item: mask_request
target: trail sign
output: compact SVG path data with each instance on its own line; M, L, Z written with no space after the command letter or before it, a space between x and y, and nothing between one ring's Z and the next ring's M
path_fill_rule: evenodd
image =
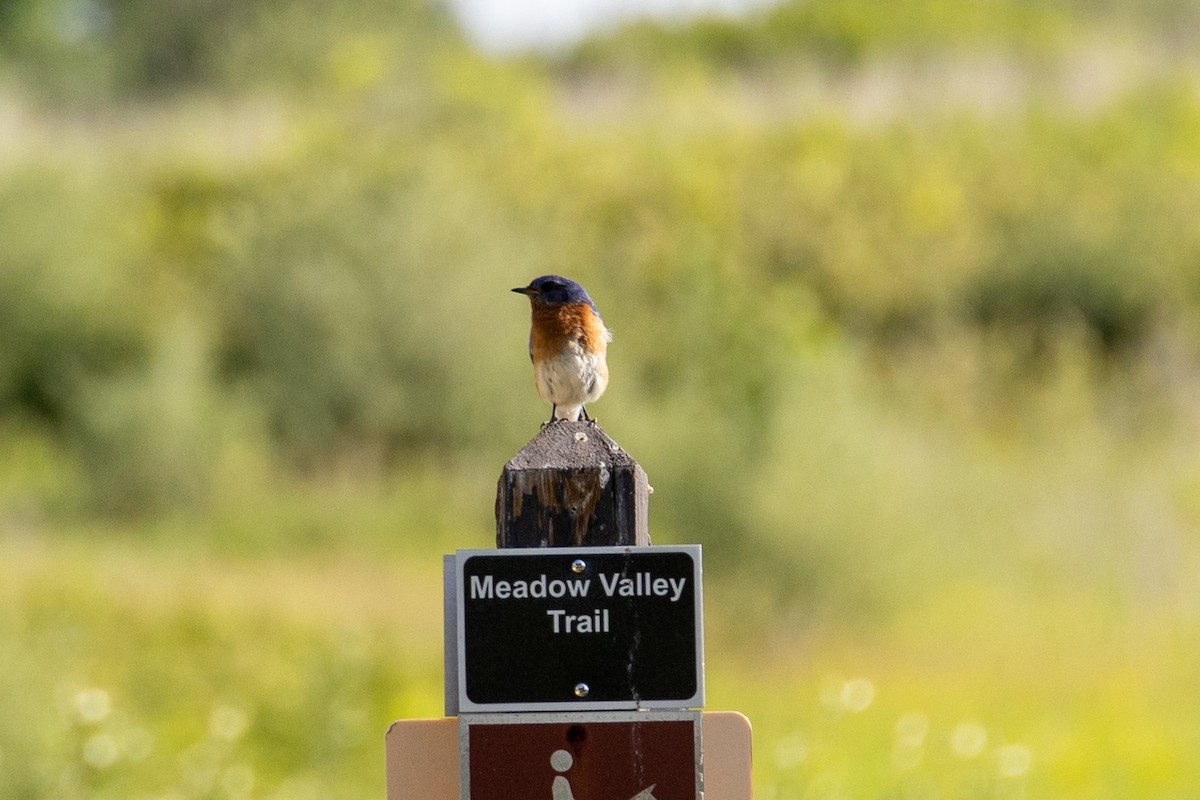
M591 709L692 708L703 705L703 669L700 547L695 545L674 547L606 547L460 551L456 554L456 621L459 712Z
M700 712L647 711L558 714L474 714L459 718L461 800L697 800L703 794L703 778L700 768L701 738Z

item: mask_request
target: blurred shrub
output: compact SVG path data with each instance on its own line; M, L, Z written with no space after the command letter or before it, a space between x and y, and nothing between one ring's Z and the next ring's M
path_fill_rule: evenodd
M240 442L263 450L262 460L314 472L351 463L375 475L436 458L499 464L543 416L526 362L527 310L507 289L548 271L570 274L589 286L614 332L614 379L601 418L642 434L647 456L675 505L662 516L668 530L691 530L717 519L723 531L745 531L781 515L745 482L789 486L778 440L802 436L789 421L807 410L794 385L829 358L878 365L885 386L901 359L954 353L944 387L928 382L928 404L968 386L966 426L987 418L1002 382L957 376L1039 356L1031 340L1085 362L1107 359L1117 371L1197 312L1200 98L1192 81L1160 74L1087 110L1058 108L1058 89L1029 89L1003 114L950 104L895 109L864 122L834 105L807 113L760 102L726 71L729 61L778 52L794 36L830 42L841 72L868 50L908 42L912 58L942 58L990 32L989 14L1008 20L996 41L1053 48L1063 5L921 3L914 23L872 2L784 4L743 24L713 20L652 33L662 42L624 62L620 35L580 50L592 66L582 72L551 59L484 60L444 30L444 12L418 2L385 12L364 1L341 9L326 29L312 26L304 2L215 7L211 25L201 6L107 5L109 46L132 71L117 81L133 95L160 79L175 89L76 123L88 148L57 129L58 113L33 121L0 180L0 327L9 346L0 354L0 417L36 419L88 468L98 507L135 512L207 504ZM18 21L42 6L32 0L4 18L5 37L29 33ZM813 543L812 560L841 563L837 545ZM115 44L159 17L146 42ZM768 101L782 71L760 71ZM1034 370L1010 369L1018 395ZM40 69L37 56L10 55L20 68ZM1081 332L1091 348L1058 347ZM708 434L702 446L688 440L697 423Z
M65 426L78 396L89 379L124 370L144 358L147 332L138 310L137 288L119 262L122 245L122 210L129 197L121 192L109 192L108 175L84 174L42 164L34 164L7 171L0 183L0 226L5 244L0 250L0 341L0 406L8 414L23 413L57 426ZM104 192L104 202L97 202L98 192Z
M346 35L366 31L378 35L386 31L397 43L421 49L431 40L454 36L448 12L439 4L425 0L383 4L367 0L346 1L333 7L311 0L18 0L0 4L0 61L21 76L39 101L98 107L117 97L164 96L180 90L235 92L270 83L276 86L311 86L320 80L331 53Z
M745 19L703 18L671 28L649 23L628 26L613 34L583 42L568 59L576 68L615 62L652 64L687 59L745 68L793 62L799 59L818 60L841 68L857 64L874 55L893 54L920 55L934 49L1015 48L1044 53L1061 44L1075 23L1068 7L1007 0L918 0L904 4L904 13L896 15L894 5L881 0L815 0L811 2L783 2L769 5Z

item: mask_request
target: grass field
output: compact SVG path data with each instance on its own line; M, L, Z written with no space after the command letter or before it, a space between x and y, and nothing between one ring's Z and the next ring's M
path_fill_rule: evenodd
M10 520L0 543L0 693L6 713L0 726L0 796L16 798L308 798L381 796L383 785L382 735L391 720L441 716L441 554L457 547L488 547L491 475L467 471L452 482L427 476L381 484L341 480L272 487L267 501L242 503L265 490L248 480L242 498L202 520L182 518L137 526L79 524L47 531L35 520ZM883 551L884 526L864 531L858 560L867 580L884 579L875 595L855 582L853 565L829 588L764 584L768 568L713 541L706 587L708 708L742 710L754 723L756 797L1189 797L1200 776L1194 753L1200 738L1200 698L1193 690L1199 630L1193 579L1175 562L1143 565L1145 582L1135 587L1108 585L1091 571L1129 574L1104 558L1074 556L1076 574L994 552L989 570L948 551L926 563L904 563L936 533L967 537L988 532L951 523L922 537L898 527ZM810 564L781 550L767 557L792 558L797 582ZM658 541L686 540L668 528Z
M347 554L247 560L222 558L192 547L72 544L4 543L3 788L6 797L363 797L382 793L382 733L393 719L441 716L439 578L436 555L381 561ZM1054 605L962 587L930 607L912 608L888 628L824 630L791 637L778 617L764 624L766 636L726 633L742 623L720 611L730 605L728 585L709 582L709 708L741 710L754 722L757 797L1188 797L1200 776L1194 757L1200 708L1193 692L1195 629L1159 615L1139 620L1099 613L1095 603L1065 599Z

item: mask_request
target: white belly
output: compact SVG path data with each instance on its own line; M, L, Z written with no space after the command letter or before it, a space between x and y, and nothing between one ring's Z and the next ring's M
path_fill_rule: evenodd
M556 419L578 419L582 406L599 398L607 386L608 372L603 356L584 353L577 344L573 344L557 356L544 360L535 367L535 381L537 390L542 399L557 406Z

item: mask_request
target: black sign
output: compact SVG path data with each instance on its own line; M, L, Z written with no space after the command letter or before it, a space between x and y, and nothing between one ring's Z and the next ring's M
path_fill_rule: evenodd
M459 552L457 581L460 708L464 710L513 710L558 709L584 705L594 708L695 707L703 704L700 557L698 546L683 547L585 548Z

